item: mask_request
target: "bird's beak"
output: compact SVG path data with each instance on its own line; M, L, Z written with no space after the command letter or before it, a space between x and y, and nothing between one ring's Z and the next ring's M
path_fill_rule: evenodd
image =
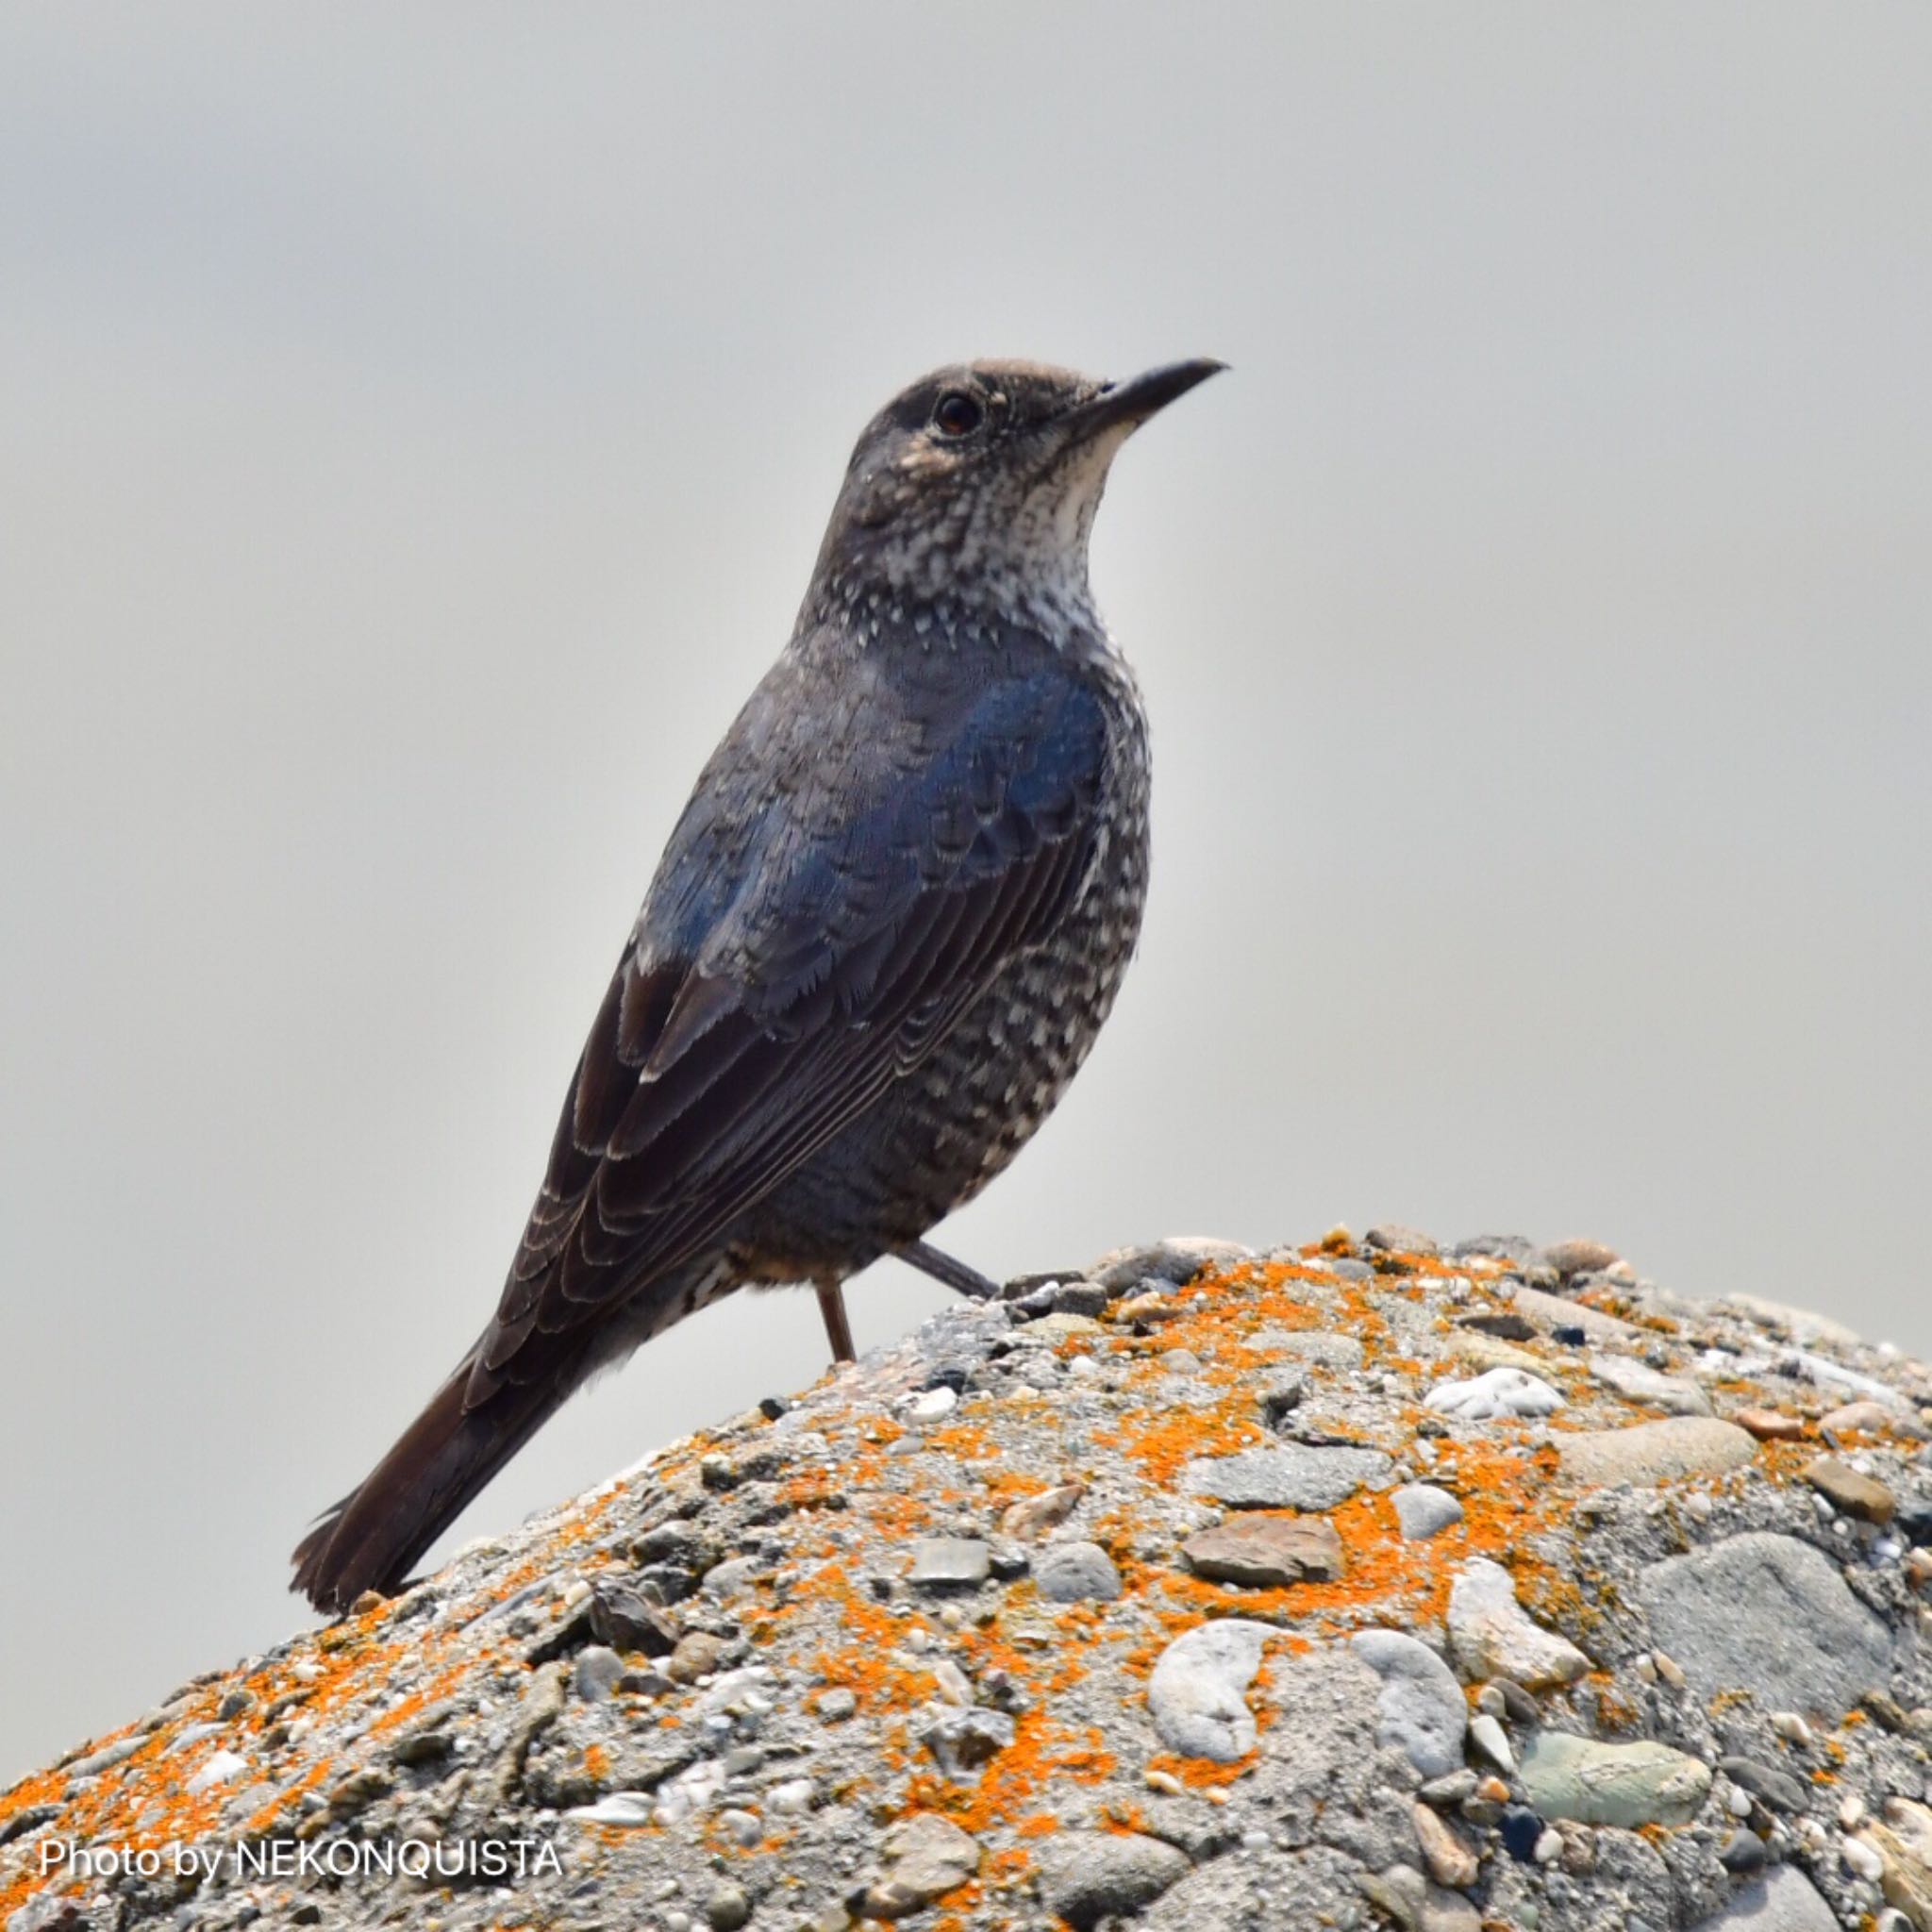
M1070 441L1083 441L1108 430L1123 427L1129 431L1227 365L1215 358L1195 358L1158 367L1125 381L1110 383L1087 401L1074 407L1062 421Z

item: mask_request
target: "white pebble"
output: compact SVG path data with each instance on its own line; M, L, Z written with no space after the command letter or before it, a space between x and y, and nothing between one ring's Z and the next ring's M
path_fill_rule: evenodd
M1534 1857L1538 1863L1547 1865L1555 1862L1561 1853L1563 1846L1562 1836L1553 1827L1544 1829L1537 1840L1534 1849Z
M1838 1816L1840 1826L1847 1831L1855 1829L1865 1816L1865 1807L1861 1798L1856 1793L1848 1793L1842 1801L1839 1808Z
M942 1658L932 1667L941 1697L948 1703L961 1708L970 1707L974 1701L971 1684L958 1665L948 1659Z
M1506 1734L1497 1720L1486 1711L1470 1720L1468 1735L1480 1753L1505 1774L1514 1772L1515 1763Z
M1848 1838L1843 1842L1841 1853L1844 1865L1858 1877L1874 1882L1882 1876L1884 1867L1882 1858L1875 1849L1860 1838Z
M228 1782L239 1773L247 1769L247 1760L236 1752L217 1749L188 1781L185 1789L191 1794L205 1790L217 1784Z
M1468 1421L1547 1415L1565 1406L1564 1397L1548 1383L1518 1368L1497 1367L1467 1380L1454 1380L1439 1384L1425 1398L1426 1407Z
M958 1392L944 1384L916 1394L906 1406L905 1412L908 1419L916 1423L937 1422L951 1414L958 1404Z
M1733 1789L1728 1801L1728 1807L1732 1815L1740 1819L1748 1817L1753 1807L1753 1799L1749 1793L1740 1789Z
M1802 1746L1809 1746L1813 1740L1813 1734L1810 1726L1803 1717L1794 1712L1777 1711L1770 1715L1769 1722L1774 1732L1784 1740Z
M762 1824L757 1814L741 1808L731 1807L719 1814L719 1824L741 1846L749 1849L758 1844L763 1837Z
M798 1814L811 1809L814 1787L810 1778L797 1778L774 1786L765 1793L768 1808L782 1814Z

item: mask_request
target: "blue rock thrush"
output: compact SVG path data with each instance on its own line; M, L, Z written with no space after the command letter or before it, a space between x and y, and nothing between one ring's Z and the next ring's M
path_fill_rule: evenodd
M1135 427L1223 366L1192 359L1115 384L1022 361L947 368L909 387L869 424L852 457L792 638L707 764L669 843L570 1084L542 1186L492 1318L422 1414L359 1488L321 1519L295 1552L295 1588L336 1610L368 1589L392 1590L444 1526L584 1379L716 1298L744 1286L815 1285L835 1357L852 1355L841 1282L882 1255L896 1254L966 1294L992 1294L992 1284L923 1242L924 1232L1000 1173L1057 1103L1107 1018L1139 932L1147 881L1149 758L1144 713L1132 674L1101 622L1088 587L1088 537L1112 458Z

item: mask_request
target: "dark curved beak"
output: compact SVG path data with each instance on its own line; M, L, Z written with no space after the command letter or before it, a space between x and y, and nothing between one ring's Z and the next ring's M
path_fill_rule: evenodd
M1228 365L1216 358L1195 358L1158 367L1127 380L1108 384L1096 395L1074 408L1064 420L1075 438L1085 438L1123 425L1132 429Z

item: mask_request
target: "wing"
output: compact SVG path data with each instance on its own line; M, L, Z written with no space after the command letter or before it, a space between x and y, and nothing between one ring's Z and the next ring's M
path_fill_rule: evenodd
M936 706L937 718L868 717L856 706L820 743L784 740L782 689L756 697L701 779L587 1041L561 1114L547 1174L492 1323L475 1357L466 1407L541 1364L539 1339L575 1329L697 1254L929 1053L1008 962L1051 934L1090 867L1108 743L1106 710L1092 691L1056 663Z

